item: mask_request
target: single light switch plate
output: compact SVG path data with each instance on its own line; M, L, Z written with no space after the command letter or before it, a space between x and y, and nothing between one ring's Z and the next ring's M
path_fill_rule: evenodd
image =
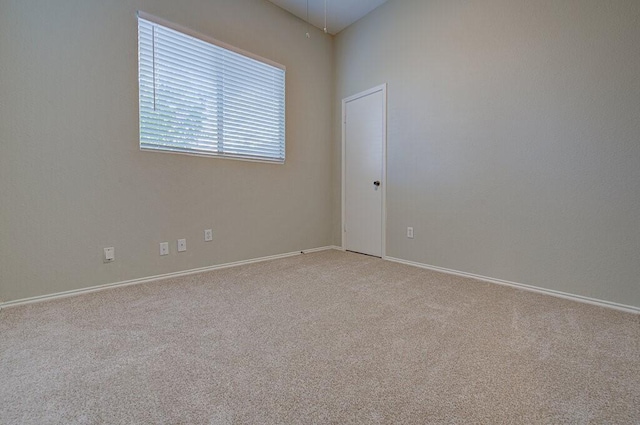
M177 242L177 250L178 252L182 252L186 251L186 239L179 239Z
M161 256L168 255L169 253L169 243L167 242L164 242L160 243L160 254Z
M213 237L212 229L206 229L204 232L204 238L205 242L209 242L212 241Z

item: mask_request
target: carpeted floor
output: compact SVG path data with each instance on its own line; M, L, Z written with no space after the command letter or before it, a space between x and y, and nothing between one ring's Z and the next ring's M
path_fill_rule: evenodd
M0 424L315 424L438 423L535 424L640 423L640 316L433 272L350 253L327 251L9 309L0 312Z

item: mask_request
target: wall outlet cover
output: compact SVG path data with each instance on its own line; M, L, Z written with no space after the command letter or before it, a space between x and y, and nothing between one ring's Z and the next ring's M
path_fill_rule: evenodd
M114 261L115 259L115 251L114 247L106 247L108 248L104 248L104 255L103 259L104 263L109 263Z
M177 251L179 252L183 252L187 250L186 245L186 239L179 239L177 242Z

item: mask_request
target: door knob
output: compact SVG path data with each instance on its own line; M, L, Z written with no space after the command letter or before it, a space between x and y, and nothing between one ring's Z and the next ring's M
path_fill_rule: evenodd
M375 181L373 182L374 186L379 187L380 185L380 181Z

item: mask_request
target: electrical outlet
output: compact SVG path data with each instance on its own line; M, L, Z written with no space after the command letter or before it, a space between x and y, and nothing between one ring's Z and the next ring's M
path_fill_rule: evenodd
M109 263L114 261L115 257L115 251L114 247L106 247L108 248L104 248L104 257L103 259L104 263Z
M204 232L204 241L207 242L212 241L213 237L212 229L206 229Z
M160 243L160 254L161 256L168 255L169 253L169 243L167 242L164 242Z
M186 245L186 239L179 239L177 242L177 251L179 252L183 252L187 250Z
M413 227L407 227L407 238L409 238L413 239L414 237L414 231Z

